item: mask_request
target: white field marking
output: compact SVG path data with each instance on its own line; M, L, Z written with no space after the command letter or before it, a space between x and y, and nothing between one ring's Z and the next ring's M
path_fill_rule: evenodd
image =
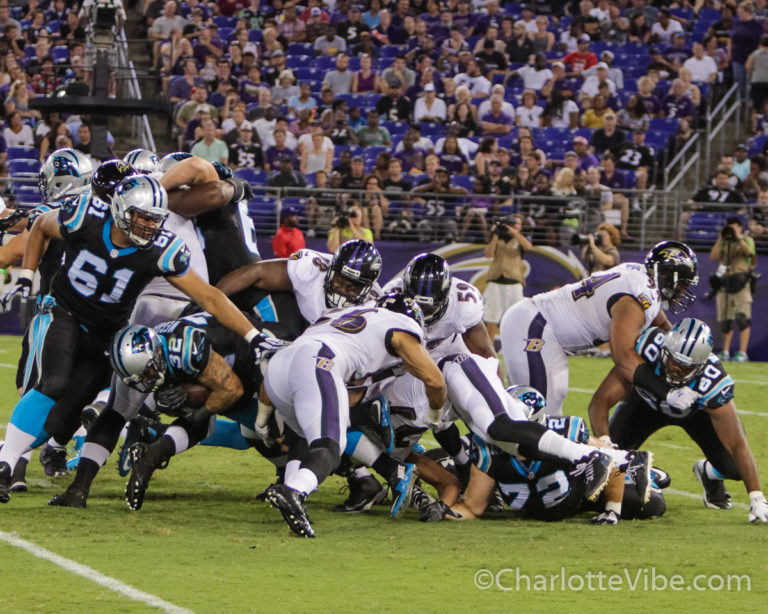
M703 497L702 493L697 494L678 490L671 488L667 488L660 491L664 494L668 494L701 500ZM732 502L733 507L742 509L749 510L749 505L743 503L737 502Z
M19 368L18 367L18 364L14 365L5 363L0 363L0 367L15 369Z
M657 446L665 447L674 449L683 450L685 450L690 449L684 446L679 446L679 445L662 442L654 442L653 445L654 447Z
M737 379L733 381L738 384L744 384L757 385L766 386L768 385L768 381L764 380Z
M103 574L91 568L60 556L33 543L19 537L15 534L0 531L0 540L24 550L37 557L48 561L64 569L87 579L108 589L123 595L131 599L172 614L195 614L190 610L177 606L154 595L146 593Z

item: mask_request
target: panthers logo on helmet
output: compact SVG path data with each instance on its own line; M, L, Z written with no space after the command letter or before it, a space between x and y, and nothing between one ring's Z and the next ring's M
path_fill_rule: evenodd
M544 344L545 343L543 339L535 338L526 339L526 346L524 351L529 352L541 352Z
M63 156L56 156L53 160L55 175L58 176L68 175L76 177L80 177L80 173L77 169L73 161Z

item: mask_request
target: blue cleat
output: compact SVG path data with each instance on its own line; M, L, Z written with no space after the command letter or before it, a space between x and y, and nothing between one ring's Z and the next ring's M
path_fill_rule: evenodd
M391 510L391 514L393 518L399 518L411 504L411 497L415 479L416 479L415 466L414 464L409 463L401 465L399 473L400 480L392 488L393 504Z
M385 436L383 437L386 448L386 452L389 454L393 453L395 439L393 426L391 421L389 404L384 395L375 400L379 402L380 420L380 424L381 428L384 432Z
M81 455L83 445L85 440L85 436L78 435L73 438L74 444L68 452L69 457L66 463L67 470L72 470L77 468Z

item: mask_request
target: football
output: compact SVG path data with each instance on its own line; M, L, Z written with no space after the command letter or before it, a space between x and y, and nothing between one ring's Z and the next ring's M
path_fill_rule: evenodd
M180 386L187 394L187 406L193 409L197 409L203 406L207 399L210 393L210 389L198 383L184 383Z

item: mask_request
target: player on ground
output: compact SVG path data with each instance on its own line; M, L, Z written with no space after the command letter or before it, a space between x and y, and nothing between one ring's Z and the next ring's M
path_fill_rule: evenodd
M667 329L671 326L662 308L678 313L687 308L695 298L688 288L698 283L696 254L686 245L675 241L665 241L654 246L647 255L644 266L634 263L619 265L583 280L517 303L504 314L500 324L502 351L510 383L530 385L545 395L551 415L560 415L568 387L568 368L566 351L589 348L606 341L610 342L612 358L620 375L628 382L663 389L663 382L655 376L635 350L635 341L638 335L650 325Z
M665 394L659 395L637 383L632 390L614 367L596 391L589 406L590 422L596 435L610 435L610 440L622 447L635 448L663 426L676 425L682 427L704 452L706 460L697 461L693 466L694 473L705 489L704 501L708 508L731 509L731 501L723 483L723 478L743 481L750 498L749 521L768 522L768 506L761 490L756 465L734 405L734 382L712 350L711 330L703 321L686 317L669 332L656 328L649 328L637 341L637 351L646 364L669 386L687 391L688 401L682 409L671 407ZM609 410L621 400L619 404L608 420Z
M419 307L412 301L400 295L384 295L375 307L346 309L332 312L307 330L293 345L277 353L267 367L264 385L266 394L291 429L307 442L298 470L286 470L285 484L273 485L265 493L268 502L279 509L293 532L304 537L315 537L304 506L304 500L337 466L346 443L346 429L349 423L349 410L346 383L403 364L406 369L424 382L432 411L441 409L446 399L445 384L439 371L422 344L423 316ZM394 497L409 499L412 483L410 479ZM297 378L296 373L309 374L313 376Z
M184 242L162 228L167 212L167 195L158 182L150 177L132 176L120 182L109 204L96 197L84 197L64 208L43 214L35 221L28 240L19 281L2 299L7 308L15 296L28 297L34 273L39 265L46 240L52 238L64 240L64 264L54 277L51 287L50 327L33 338L35 354L42 357L38 383L21 398L12 415L5 444L0 452L0 503L9 501L9 482L18 458L26 451L43 443L54 430L78 421L80 409L104 386L110 369L102 358L111 335L125 323L137 296L154 276L163 276L203 305L224 324L257 344L264 338L226 297L189 270L189 254Z

